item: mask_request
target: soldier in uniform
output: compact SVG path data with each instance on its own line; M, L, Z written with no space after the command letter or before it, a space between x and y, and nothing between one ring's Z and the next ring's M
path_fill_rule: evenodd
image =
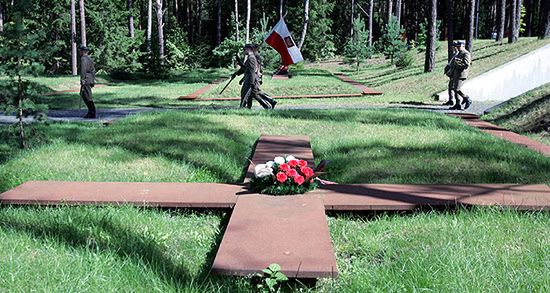
M448 88L449 94L449 100L446 104L451 105L454 99L454 105L449 109L454 110L462 110L462 104L464 109L468 109L473 101L468 96L461 91L461 87L468 76L468 71L471 64L471 54L465 48L465 41L455 41L453 44L453 49L455 54L445 69L445 73L450 79ZM460 101L459 95L462 99Z
M88 109L88 113L83 118L96 118L96 110L95 105L92 99L92 88L95 84L95 67L92 59L88 54L89 48L82 46L79 48L81 59L80 57L81 63L80 80L81 86L80 93L81 97L84 101Z
M233 78L244 73L244 76L239 83L242 85L241 92L241 98L240 107L251 108L253 99L257 101L265 109L273 109L277 102L272 97L261 91L260 86L262 82L262 72L258 49L257 45L249 44L244 46L245 56L245 60L240 69L233 74Z

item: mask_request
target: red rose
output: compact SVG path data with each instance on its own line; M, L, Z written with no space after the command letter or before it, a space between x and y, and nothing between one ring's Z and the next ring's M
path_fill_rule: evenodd
M298 185L302 185L303 184L305 180L303 176L299 175L298 175L294 177L294 182L298 184Z
M298 173L295 169L291 169L287 171L286 170L286 175L290 177L294 177L298 175Z
M285 173L281 172L279 172L278 174L277 172L276 178L278 182L283 183L288 179L287 175Z
M288 163L288 164L290 167L294 167L298 166L298 163L300 163L296 160L290 160Z
M298 166L302 167L306 167L307 165L307 161L303 160L299 160L298 162Z
M300 169L301 173L307 178L312 177L314 175L314 171L311 168L307 167L303 167L301 168Z
M279 170L282 171L287 171L291 169L289 165L289 164L284 163L280 165L279 166Z

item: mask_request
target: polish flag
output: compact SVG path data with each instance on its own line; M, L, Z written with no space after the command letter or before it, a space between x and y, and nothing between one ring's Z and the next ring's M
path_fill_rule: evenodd
M268 36L264 41L271 46L281 55L283 64L286 66L297 63L304 60L301 53L299 49L296 45L291 36L286 24L282 17L280 20L274 27Z

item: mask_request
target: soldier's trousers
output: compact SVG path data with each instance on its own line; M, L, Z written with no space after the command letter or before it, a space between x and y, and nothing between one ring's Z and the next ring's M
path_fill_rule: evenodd
M459 96L462 98L462 101L469 99L469 97L464 93L463 93L461 89L465 79L455 78L451 78L449 82L448 89L449 101L453 101L454 100L457 104L461 103L461 99L460 101Z
M274 104L275 104L275 100L271 97L262 91L258 88L254 86L253 86L248 89L248 90L242 98L241 96L241 102L240 107L245 107L250 109L252 105L252 101L253 99L257 101L264 109L272 109Z
M80 94L81 98L82 98L88 109L88 113L87 116L95 116L96 114L96 110L95 105L92 99L92 92L91 88L92 86L88 84L84 84L86 85L81 85Z

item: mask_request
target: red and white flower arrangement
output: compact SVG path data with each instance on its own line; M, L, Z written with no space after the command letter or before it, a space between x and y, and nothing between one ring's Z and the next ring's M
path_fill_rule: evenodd
M316 185L314 178L315 174L312 168L309 167L307 161L298 159L290 155L285 157L281 156L275 157L273 161L269 161L264 164L259 164L255 166L254 178L250 181L250 188L252 191L266 194L279 195L301 194L314 189Z

